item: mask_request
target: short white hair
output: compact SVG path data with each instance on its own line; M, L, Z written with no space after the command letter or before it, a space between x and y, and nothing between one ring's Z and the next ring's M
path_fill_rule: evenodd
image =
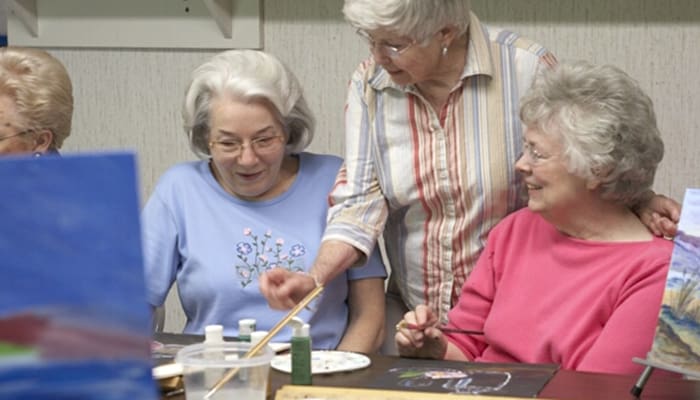
M315 123L314 118L303 96L302 88L294 74L277 58L265 52L253 50L230 50L218 54L194 70L186 92L182 112L184 129L188 136L192 150L200 158L210 158L209 142L212 100L224 96L245 102L259 102L271 108L277 116L288 137L286 147L287 153L299 153L309 145L313 138Z
M345 0L343 10L346 20L356 28L368 31L383 28L396 33L402 36L406 36L420 42L428 38L443 28L450 25L456 27L459 36L467 32L470 16L470 0Z
M521 101L520 117L526 126L535 127L546 134L559 136L564 146L564 154L569 172L585 179L596 179L602 182L602 198L629 206L635 206L652 186L657 166L663 158L664 146L658 129L652 101L643 91L635 80L619 68L609 65L595 66L583 61L568 63L561 63L551 69L545 69L536 78L532 86Z

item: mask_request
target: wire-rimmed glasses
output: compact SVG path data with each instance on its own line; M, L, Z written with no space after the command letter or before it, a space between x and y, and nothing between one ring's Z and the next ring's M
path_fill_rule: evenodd
M277 150L284 137L283 135L271 135L269 136L262 136L250 140L247 145L245 141L230 139L214 140L209 142L209 147L215 147L220 151L228 155L235 156L240 155L245 147L249 146L252 151L259 155L265 155L273 152Z
M7 139L24 135L33 131L33 129L28 129L26 130L25 130L15 134L4 136L0 136L0 141L3 141Z
M357 29L356 33L367 43L371 50L377 49L380 53L385 55L393 59L397 58L416 43L415 39L408 44L396 46L381 42L377 42L373 39L369 33L361 29Z
M527 142L523 142L523 151L519 158L523 158L526 163L530 165L538 165L545 161L550 160L551 156L543 154L538 150L531 144Z

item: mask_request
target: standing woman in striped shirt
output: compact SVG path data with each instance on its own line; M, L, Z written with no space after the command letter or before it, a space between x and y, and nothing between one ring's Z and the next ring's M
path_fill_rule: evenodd
M346 107L345 168L340 171L331 198L334 205L330 210L323 243L311 273L314 278L281 270L270 271L261 280L261 289L274 308L292 307L319 282L324 283L349 267L362 265L382 234L391 271L387 298L399 306L393 314L387 309L388 320L387 335L393 339L391 325L402 317L401 308L427 304L444 323L480 253L491 228L508 214L524 206L519 178L512 167L522 151L523 126L518 117L519 99L530 86L537 72L554 64L556 60L544 47L512 32L487 28L471 11L469 0L346 0L343 9L345 17L369 46L372 55L357 68L349 84ZM641 217L655 234L674 232L680 206L664 196L647 196Z

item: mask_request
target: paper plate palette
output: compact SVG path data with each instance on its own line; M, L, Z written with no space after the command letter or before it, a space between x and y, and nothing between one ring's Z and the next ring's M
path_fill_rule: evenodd
M331 373L356 370L368 367L372 362L367 356L357 353L341 351L313 350L312 353L312 374L327 374ZM281 372L291 373L291 354L285 354L274 357L271 363L271 367Z
M177 363L170 363L153 367L152 372L153 378L157 380L170 378L178 376L183 374L183 368L181 364Z
M287 342L271 342L267 345L269 345L275 353L279 353L283 351L289 350L291 346L291 344Z

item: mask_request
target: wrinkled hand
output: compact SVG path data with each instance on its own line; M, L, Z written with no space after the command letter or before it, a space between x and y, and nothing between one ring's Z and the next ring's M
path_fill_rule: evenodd
M637 207L637 213L640 219L654 235L658 236L673 237L677 232L677 224L679 220L681 207L679 203L672 199L663 195L655 194Z
M259 286L261 292L267 300L271 308L281 310L291 309L316 287L316 283L311 275L291 271L281 268L275 268L261 275L259 281Z
M407 357L439 359L443 358L447 349L447 340L443 335L442 331L436 328L438 322L437 318L430 308L424 305L420 305L413 311L407 312L404 316L403 320L405 325L396 331L395 339L400 355ZM407 324L415 325L419 329L408 329Z

